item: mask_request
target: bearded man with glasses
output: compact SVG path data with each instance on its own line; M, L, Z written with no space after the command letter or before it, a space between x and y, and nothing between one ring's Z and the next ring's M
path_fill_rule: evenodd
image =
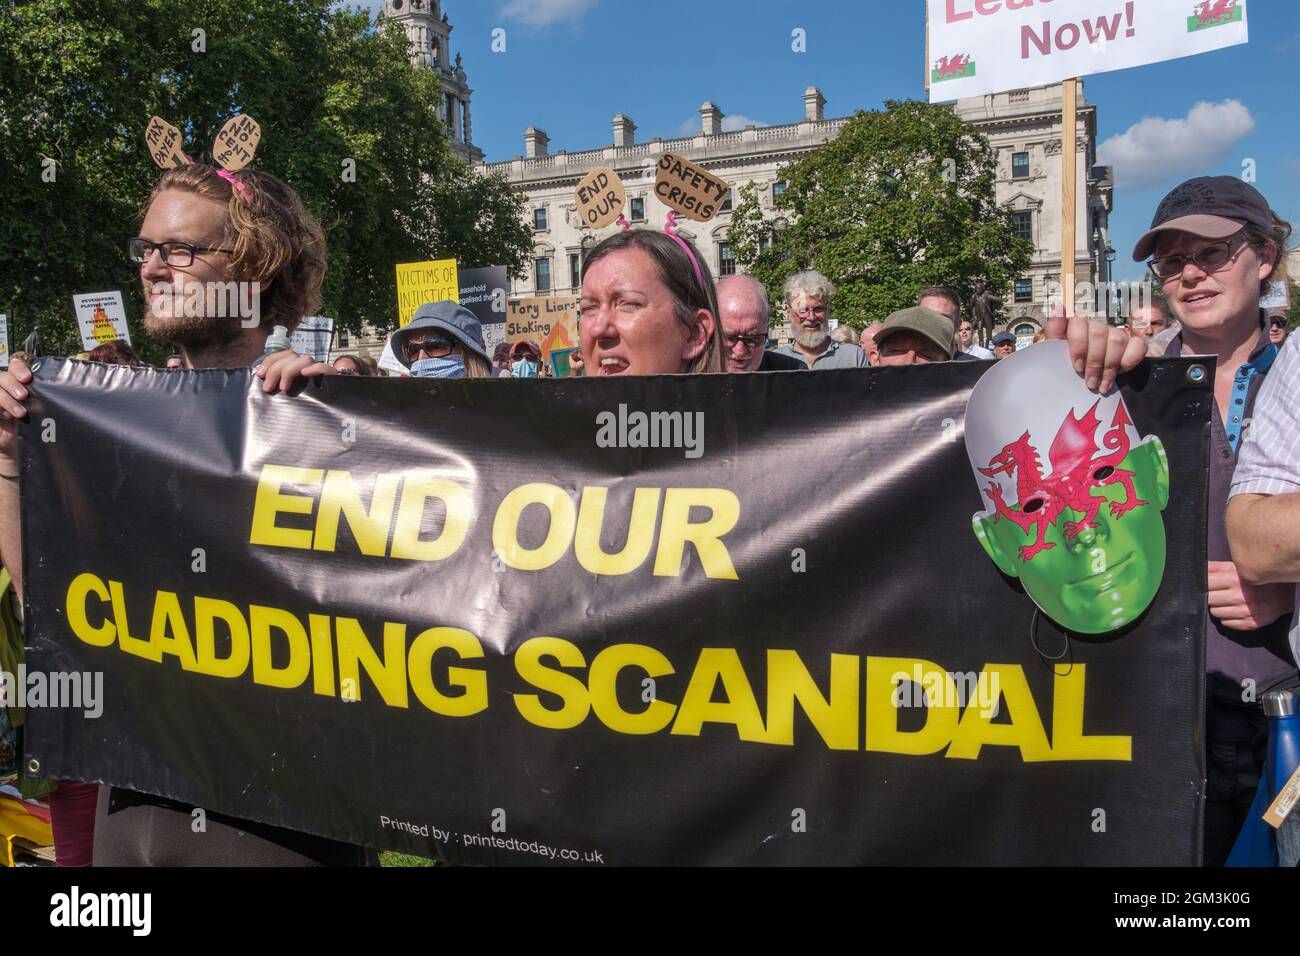
M786 281L783 292L788 318L794 338L794 345L777 351L799 360L809 369L850 368L868 366L867 354L857 345L836 342L831 339L828 329L831 299L835 290L828 278L812 270L798 273Z
M1287 635L1295 597L1290 584L1248 584L1232 559L1224 521L1237 455L1247 440L1256 397L1278 354L1259 303L1264 286L1275 270L1291 230L1255 188L1232 176L1194 178L1175 188L1159 205L1150 230L1136 243L1134 261L1145 259L1181 329L1168 345L1165 356L1193 355L1214 356L1217 361L1209 472L1206 730L1207 780L1204 859L1208 866L1224 863L1253 799L1264 757L1267 732L1259 701L1266 689L1296 683L1297 674Z

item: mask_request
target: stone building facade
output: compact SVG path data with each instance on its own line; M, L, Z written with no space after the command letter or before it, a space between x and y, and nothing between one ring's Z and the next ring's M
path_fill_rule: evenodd
M802 93L803 117L794 123L725 131L723 110L710 101L700 107L701 130L692 136L637 142L635 122L624 114L613 117L610 144L578 151L552 150L545 130L533 126L524 132L524 153L512 159L478 166L481 171L501 174L527 194L529 223L534 233L533 261L526 277L513 283L512 296L575 294L584 251L618 226L594 234L579 223L573 192L580 177L597 166L613 167L626 185L629 220L662 229L668 210L653 198L656 158L666 150L682 155L730 182L736 192L744 183L755 183L763 212L775 217L773 201L783 188L780 167L832 140L849 117L827 118L823 93L811 86ZM1030 337L1045 321L1049 283L1060 277L1059 198L1061 194L1061 86L1055 85L957 101L955 111L989 138L998 155L997 200L1012 210L1035 245L1032 265L1008 293L1004 311L1009 326L1021 337ZM1083 101L1081 80L1077 123L1078 165L1087 186L1079 190L1076 220L1077 279L1105 282L1114 253L1106 233L1114 186L1108 167L1095 167L1096 108ZM738 271L728 240L731 204L708 223L687 223L681 232L693 239L718 277ZM786 332L774 324L774 336Z

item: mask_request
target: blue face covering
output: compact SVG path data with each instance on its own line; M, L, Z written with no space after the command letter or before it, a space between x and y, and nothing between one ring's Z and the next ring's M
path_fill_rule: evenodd
M512 374L516 377L523 378L535 378L539 377L539 364L525 359L521 359L513 363L511 367Z
M460 379L465 377L465 368L462 355L453 354L445 357L423 359L412 363L410 369L412 377L427 378Z

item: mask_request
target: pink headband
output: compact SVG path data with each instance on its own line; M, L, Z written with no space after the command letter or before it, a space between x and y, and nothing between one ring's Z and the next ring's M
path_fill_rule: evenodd
M700 265L697 258L686 241L676 233L677 212L669 210L664 232L676 241L686 253L692 264L700 289L704 290L705 286ZM615 222L622 227L623 232L631 231L632 227L630 223L623 214L620 214Z
M217 168L217 174L229 183L245 202L251 202L252 198L251 192L246 184L236 178L234 174L223 168Z
M252 198L251 192L246 184L237 179L234 175L224 168L214 167L216 172L219 177L227 181L235 192L246 202L251 202ZM187 155L182 152L181 155L187 164L194 164L194 161Z
M705 286L700 265L696 256L686 241L676 233L677 212L669 210L664 232L676 241L687 254L693 266L701 291L705 291Z

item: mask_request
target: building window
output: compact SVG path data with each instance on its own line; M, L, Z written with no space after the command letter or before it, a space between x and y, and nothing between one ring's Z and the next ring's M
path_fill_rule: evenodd
M1012 223L1015 235L1020 238L1033 242L1033 235L1032 210L1025 210L1011 212Z
M1033 286L1032 279L1026 278L1016 279L1014 283L1014 301L1017 303L1024 303L1031 302L1033 298Z
M539 258L534 260L535 266L535 291L540 292L547 292L551 291L551 264L549 258Z
M453 139L455 139L455 124L456 102L455 98L453 94L446 94L446 121L448 129L451 134Z
M730 276L736 274L736 259L731 244L724 241L718 245L718 271L720 276Z
M548 216L546 207L539 207L534 210L534 226L535 230L542 231L548 229Z
M1029 163L1029 153L1025 151L1023 152L1015 152L1012 156L1012 179L1018 179L1028 178L1030 174Z
M786 191L787 185L786 181L776 181L772 187L772 195L774 200L778 198Z
M337 339L337 348L346 350L350 347L350 334L348 329L339 329Z
M734 193L734 189L729 189L727 195L719 209L720 212L730 211L733 207Z
M570 288L576 290L580 288L581 284L581 258L579 254L574 253L569 255L570 281Z
M630 200L631 218L632 221L645 221L645 200L641 197L635 197Z

